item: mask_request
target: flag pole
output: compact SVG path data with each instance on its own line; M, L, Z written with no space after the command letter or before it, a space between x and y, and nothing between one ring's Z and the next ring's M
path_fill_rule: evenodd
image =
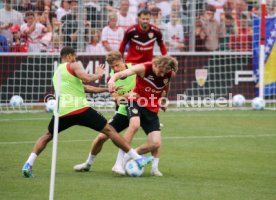
M61 77L61 73L59 69L57 69L57 84L55 96L56 98L56 105L54 111L54 127L53 140L52 157L51 170L50 187L49 196L49 200L54 200L55 179L56 173L56 164L57 152L58 136L59 118L59 101L60 91Z
M265 22L266 10L266 0L262 0L261 9L261 16L260 33L260 47L259 70L259 97L263 99L264 97L264 77L265 59L265 32L266 26Z

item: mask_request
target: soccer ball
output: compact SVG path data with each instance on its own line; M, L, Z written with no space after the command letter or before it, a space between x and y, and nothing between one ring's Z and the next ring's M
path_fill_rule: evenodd
M240 107L244 105L245 103L245 99L243 95L239 94L238 94L234 96L233 99L233 105L237 107Z
M125 169L128 175L132 177L138 177L142 175L144 171L144 167L141 169L139 168L137 163L133 160L131 160L127 162L125 166Z
M265 102L262 98L258 97L256 97L252 100L251 104L253 109L256 110L261 110L265 108Z
M53 112L55 108L56 104L56 100L54 99L49 100L46 104L46 111L49 112Z
M16 107L21 106L23 105L23 101L22 97L18 95L14 95L10 100L10 104L12 107Z

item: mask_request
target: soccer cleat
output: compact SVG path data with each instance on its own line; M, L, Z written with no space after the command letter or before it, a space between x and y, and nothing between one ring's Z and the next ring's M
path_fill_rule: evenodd
M91 165L85 162L86 163L79 164L74 166L74 170L77 172L85 172L90 171Z
M124 176L126 175L126 171L125 170L122 166L118 165L114 165L112 168L112 171L115 175Z
M32 177L33 176L32 173L32 167L29 163L25 163L23 166L22 170L23 174L26 178Z
M153 156L149 156L147 157L143 156L139 159L137 159L135 160L138 165L139 168L141 169L146 165L150 163L151 163L154 158Z
M157 176L160 177L164 175L157 169L152 169L151 171L151 175L153 176Z

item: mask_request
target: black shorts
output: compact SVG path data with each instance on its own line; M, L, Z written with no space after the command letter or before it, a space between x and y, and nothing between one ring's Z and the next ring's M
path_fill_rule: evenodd
M95 130L99 132L100 131L104 128L107 123L107 121L102 115L92 108L88 108L88 109L81 113L69 116L61 117L59 119L59 125L58 132L65 130L70 127L76 125L84 126ZM54 116L52 116L52 118L48 126L48 131L53 134L54 128Z
M113 118L109 120L109 124L119 133L125 129L129 126L129 120L127 116L117 113L112 117Z
M132 105L128 105L127 109L129 120L131 117L138 116L140 117L140 120L141 126L146 134L147 136L150 132L155 131L160 131L160 127L159 118L157 114L157 113L151 111L144 107L142 107L138 106L137 102L131 102Z

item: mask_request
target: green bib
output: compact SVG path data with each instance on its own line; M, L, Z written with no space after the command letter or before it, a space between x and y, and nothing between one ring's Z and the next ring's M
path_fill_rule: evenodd
M135 87L136 81L136 75L132 75L124 79L120 79L115 82L116 87L121 86L123 87L121 89L117 91L120 97L127 93L131 91ZM118 113L127 116L127 112L126 105L122 104L120 104L118 109L117 112ZM132 66L133 65L129 63L128 65L127 63L127 68L131 68ZM110 76L112 76L114 75L114 71L112 70L111 69Z
M53 78L53 83L55 91L57 86L58 70L61 74L60 92L59 107L59 116L62 116L85 107L89 107L90 105L88 101L87 100L83 85L82 80L68 72L67 67L66 67L68 63L62 63L64 64L60 64L55 72Z

